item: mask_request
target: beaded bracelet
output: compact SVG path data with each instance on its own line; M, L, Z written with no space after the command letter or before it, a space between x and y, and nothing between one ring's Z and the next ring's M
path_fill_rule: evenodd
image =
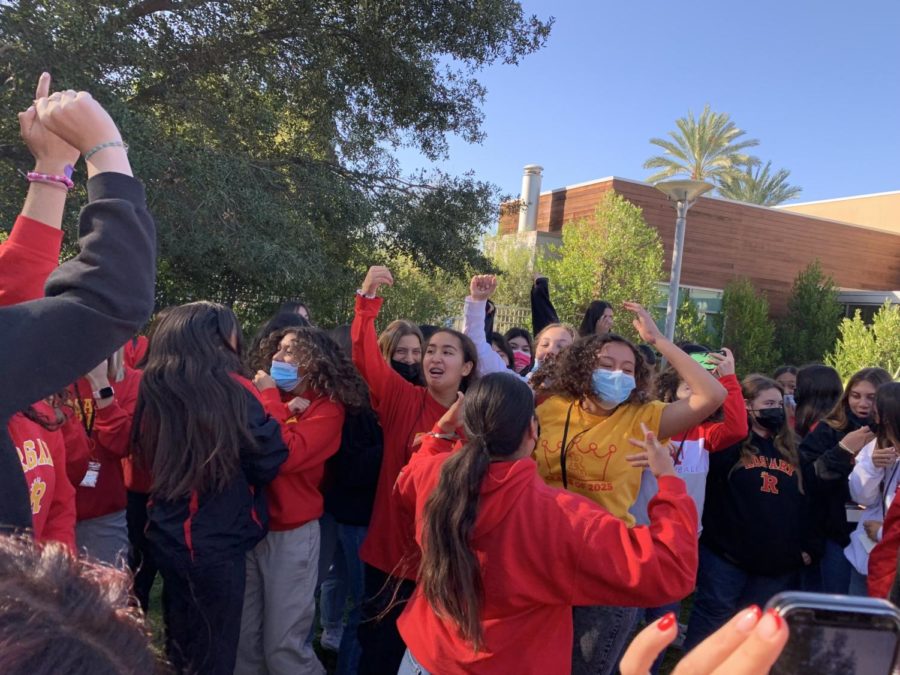
M122 147L127 152L129 147L122 141L111 141L107 142L101 143L92 148L84 154L84 160L87 161L98 152L109 147Z
M38 182L52 184L58 184L64 186L67 190L74 187L74 183L71 178L65 175L58 175L46 174L32 171L27 173L26 177L29 182Z

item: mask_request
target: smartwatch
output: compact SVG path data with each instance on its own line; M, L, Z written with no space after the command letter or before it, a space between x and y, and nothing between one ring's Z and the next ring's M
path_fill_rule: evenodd
M102 401L113 397L115 393L113 388L111 386L107 386L95 391L91 392L94 399Z

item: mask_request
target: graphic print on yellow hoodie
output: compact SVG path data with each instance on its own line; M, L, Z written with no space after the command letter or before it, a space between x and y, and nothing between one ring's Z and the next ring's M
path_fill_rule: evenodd
M628 511L638 495L642 470L629 465L624 457L641 451L629 442L630 438L643 439L642 422L658 436L662 411L667 405L657 400L643 404L624 403L608 416L598 416L585 411L578 402L572 408L567 439L566 463L568 490L582 495L597 503L631 526L636 522ZM560 460L566 418L572 400L554 395L538 406L537 411L541 432L534 454L541 476L547 484L556 487L563 487Z

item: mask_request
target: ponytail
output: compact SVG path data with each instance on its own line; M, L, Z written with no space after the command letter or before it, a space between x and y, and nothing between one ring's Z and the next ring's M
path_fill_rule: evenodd
M469 544L474 529L481 485L490 465L490 457L483 440L473 439L443 464L438 485L427 501L424 509L423 554L419 581L426 599L439 617L449 619L458 626L462 638L473 644L477 652L482 645L483 636L479 613L485 596L479 563Z

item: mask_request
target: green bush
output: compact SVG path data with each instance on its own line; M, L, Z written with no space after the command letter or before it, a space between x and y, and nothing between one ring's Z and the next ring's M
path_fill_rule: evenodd
M717 338L709 328L704 314L700 312L698 307L689 297L685 296L678 309L675 330L675 342L690 342L712 347L718 343Z
M853 319L845 318L841 323L839 329L840 335L826 361L839 372L842 378L847 379L856 371L866 367L879 366L889 371L895 379L900 378L900 305L893 305L886 301L874 316L872 324L867 326L863 321L858 309Z
M769 304L765 295L757 292L748 278L737 278L728 284L724 290L719 333L722 337L722 345L731 349L735 354L737 374L742 377L750 373L769 373L778 364L778 354L774 344L774 326L769 317Z
M812 362L821 362L827 353L835 344L843 310L838 300L838 293L833 279L823 272L820 262L816 260L799 273L794 282L786 316L779 322L777 332L777 343L784 362L800 365Z

